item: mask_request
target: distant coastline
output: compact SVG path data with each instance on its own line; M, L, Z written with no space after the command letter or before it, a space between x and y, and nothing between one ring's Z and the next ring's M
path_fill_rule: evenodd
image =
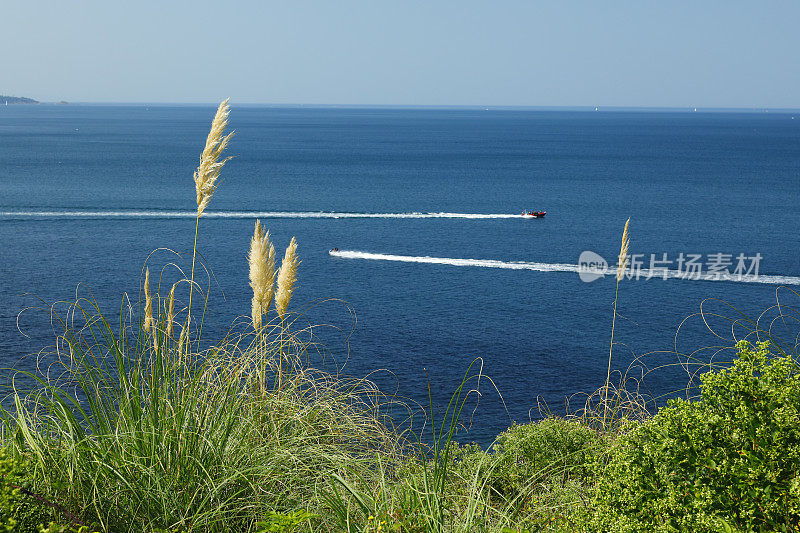
M39 104L40 102L31 98L0 95L0 104Z
M731 113L754 114L786 114L797 115L800 111L800 107L711 107L679 106L666 107L660 106L586 105L517 105L495 104L356 104L239 102L237 106L245 108L312 109L410 110L484 111L500 112L507 111L534 112L627 113L675 113L684 114L689 113L708 114ZM31 98L0 95L0 106L7 104L76 105L85 106L156 107L207 107L213 104L209 101L170 102L156 101L88 101L68 102L63 100L57 101L38 101Z

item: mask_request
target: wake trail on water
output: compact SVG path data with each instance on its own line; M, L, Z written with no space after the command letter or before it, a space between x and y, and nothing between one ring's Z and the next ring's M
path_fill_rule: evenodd
M376 213L306 211L207 211L203 214L203 218L264 219L278 219L282 218L299 219L368 219L372 218L383 219L426 219L431 218L464 219L526 219L521 214L494 214L438 212ZM176 218L196 218L196 211L146 210L21 210L17 211L0 211L0 217L5 218L159 218L167 219Z
M616 275L616 267L610 268L593 268L581 267L576 264L529 262L515 262L486 259L467 259L421 256L413 256L386 254L344 250L332 251L328 254L338 258L434 264L469 267L498 268L516 270L527 270L543 272L563 272L582 273L599 276ZM775 285L800 285L800 277L794 276L772 275L736 275L728 273L710 274L693 274L687 277L686 272L672 269L668 270L660 269L652 272L648 269L642 269L639 273L639 279L659 278L664 279L683 279L693 281L724 281L742 283L755 283Z

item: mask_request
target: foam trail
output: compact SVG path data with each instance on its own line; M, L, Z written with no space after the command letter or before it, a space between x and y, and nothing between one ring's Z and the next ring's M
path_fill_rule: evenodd
M202 217L206 218L277 219L281 218L336 219L362 218L395 219L421 219L436 218L459 219L528 219L518 214L495 214L439 212L377 213L293 211L284 212L271 211L206 211ZM176 218L196 218L196 211L144 210L33 210L21 211L0 211L0 217L5 218L161 218L165 219Z
M544 272L580 272L601 275L616 275L616 267L610 268L582 268L575 264L528 262L512 262L484 259L467 259L421 256L412 256L385 254L343 250L328 252L332 256L349 259L377 260L473 267L496 268L519 270L528 270ZM755 283L775 285L800 285L800 277L794 276L768 275L734 275L727 273L694 275L687 277L685 271L656 269L652 273L647 269L641 269L639 279L659 278L664 279L680 279L704 281L723 281L743 283Z

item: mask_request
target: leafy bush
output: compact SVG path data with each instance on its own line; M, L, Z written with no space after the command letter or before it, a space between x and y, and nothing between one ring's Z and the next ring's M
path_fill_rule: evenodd
M5 531L14 531L17 524L17 515L18 507L22 497L19 487L27 475L27 465L22 461L10 455L6 448L0 448L0 530Z
M598 481L592 530L627 532L650 531L800 531L800 373L797 365L789 356L771 358L766 342L754 348L745 341L737 345L739 355L730 368L701 376L701 400L694 402L675 400L644 424L631 425L612 449L609 462Z

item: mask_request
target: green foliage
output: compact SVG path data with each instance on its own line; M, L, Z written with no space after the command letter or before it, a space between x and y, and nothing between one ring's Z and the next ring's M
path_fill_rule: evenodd
M595 505L597 509L590 528L594 531L635 532L642 531L800 531L800 375L797 364L789 356L771 358L767 343L760 343L756 349L744 341L738 345L739 355L730 368L702 375L701 400L694 402L674 400L653 418L641 424L631 424L612 450L610 460L598 482Z
M17 513L20 501L23 499L19 488L27 476L27 464L9 453L8 449L4 448L0 448L0 530L5 531L14 531L17 525Z
M89 528L77 529L51 522L50 519L57 518L52 509L24 492L29 491L34 480L30 462L14 452L6 446L0 449L0 531L37 531L41 533L90 533ZM44 523L50 524L45 528Z
M343 480L335 478L329 504L343 530L354 532L380 531L427 532L432 531L509 532L557 531L571 526L569 519L580 506L593 479L592 468L601 452L603 441L596 432L578 421L550 418L535 423L513 426L496 440L493 453L488 453L475 444L444 443L430 455L413 460L406 458L393 473L379 464L380 479L387 480L373 491L358 491ZM431 483L434 472L444 481Z
M453 452L457 478L478 480L472 484L464 486L464 490L482 490L488 504L506 510L505 517L514 527L504 527L507 532L555 531L565 527L571 530L570 517L583 508L585 497L594 481L594 466L603 450L604 441L598 433L579 421L552 417L536 422L513 426L499 436L493 446L493 453L486 453L474 444L458 446Z
M510 495L522 493L528 489L533 482L553 481L564 484L571 480L583 482L589 478L591 467L599 451L600 440L596 432L577 421L554 418L547 418L538 422L513 426L499 436L494 445L495 455L499 461L494 470L493 488L503 494Z

